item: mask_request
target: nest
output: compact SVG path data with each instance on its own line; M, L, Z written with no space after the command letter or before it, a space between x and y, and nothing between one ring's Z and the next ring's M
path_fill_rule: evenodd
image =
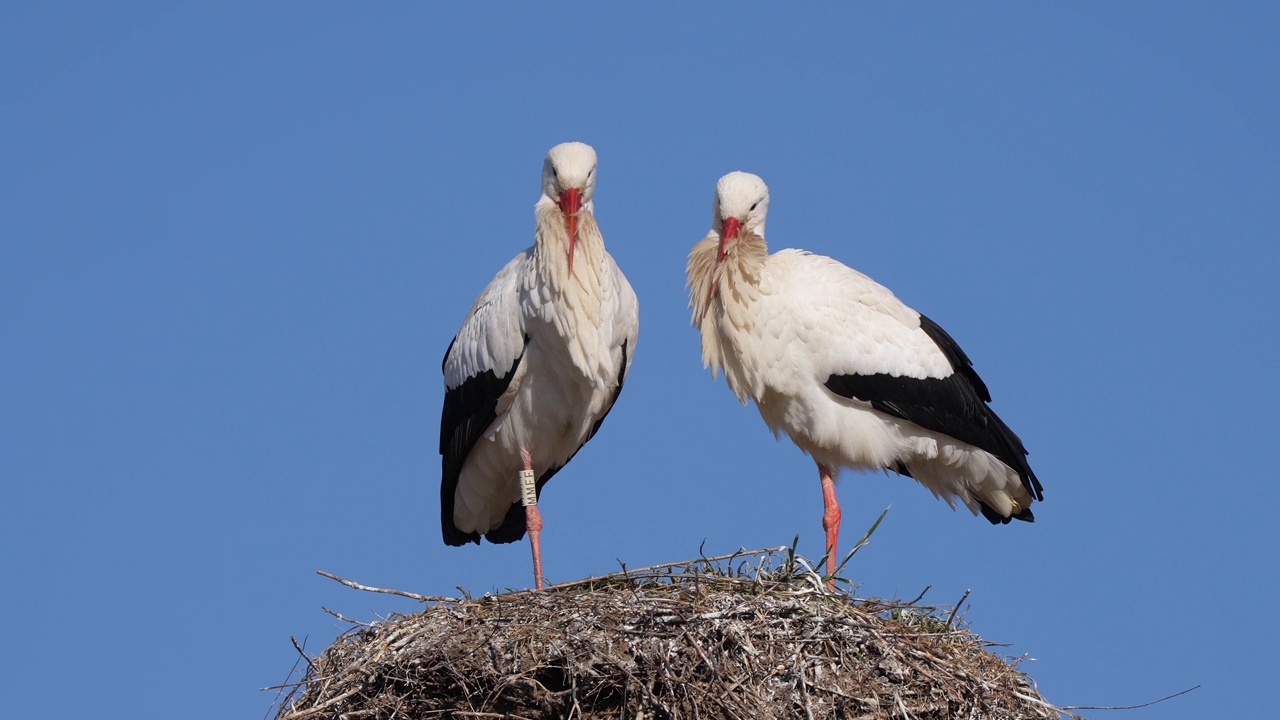
M1059 711L1041 698L1029 679L956 620L956 611L906 602L860 599L826 589L826 579L788 547L641 569L530 591L471 598L433 598L366 587L336 578L352 587L399 594L430 602L421 613L353 627L317 658L307 658L307 673L281 705L276 720L335 718L503 718L535 720L567 718L1060 718Z

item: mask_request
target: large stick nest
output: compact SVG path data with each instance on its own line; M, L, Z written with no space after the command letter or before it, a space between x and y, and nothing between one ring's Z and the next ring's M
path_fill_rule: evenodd
M790 548L777 548L632 571L531 591L462 599L413 597L431 602L422 612L351 629L319 657L309 660L306 675L279 709L277 720L309 718L504 718L537 720L565 718L1060 718L1056 709L1042 699L1028 678L955 620L955 610L855 597L826 590L826 580Z

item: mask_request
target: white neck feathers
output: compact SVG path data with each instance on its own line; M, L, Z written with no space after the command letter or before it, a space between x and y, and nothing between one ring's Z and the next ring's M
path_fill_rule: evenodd
M730 386L741 402L746 403L748 396L758 400L763 390L754 372L749 343L739 342L751 335L755 314L752 307L760 295L760 279L769 254L763 237L753 232L745 232L730 243L723 261L718 262L720 235L713 231L695 246L690 254L687 269L687 282L690 293L690 306L693 310L692 323L701 332L703 365L710 368L714 376L722 369Z
M603 362L610 354L598 352L603 338L601 324L605 311L604 304L615 302L616 289L611 285L604 241L588 202L579 212L572 274L569 270L569 237L563 214L553 202L544 197L536 209L536 240L525 288L533 296L525 308L525 313L552 327L566 341L572 362L585 374L593 377L608 372L607 368L597 367L587 358L594 358L596 363Z

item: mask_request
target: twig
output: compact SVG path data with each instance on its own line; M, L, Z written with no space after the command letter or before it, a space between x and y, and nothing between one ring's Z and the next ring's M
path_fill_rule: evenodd
M960 608L971 592L971 589L966 589L965 593L953 608L946 622L945 627L950 630L951 624Z
M1017 692L1012 692L1014 696L1021 699L1041 706L1052 711L1068 715L1076 720L1088 720L1063 708L1058 707L1041 699Z
M315 667L310 658L306 654L302 646L301 647L294 636L291 636L291 641L301 658L306 661L309 672L315 672ZM304 638L304 643L305 645L306 638Z
M322 610L331 615L344 622L368 628L373 628L377 627L377 623L368 623L355 620L346 617L341 614L340 613L322 605Z
M348 580L318 569L317 574L329 578L354 589L370 592L396 595L424 602L457 602L457 599L438 596L428 596L405 591L368 586Z
M797 678L801 697L803 700L806 720L815 720L815 716L812 707L811 699L808 692L807 684L804 677L804 671L802 667L797 673Z
M295 682L288 682L281 684L269 686L265 686L258 689L261 691L276 690L280 690L288 688L295 688L308 684L306 679Z
M903 720L915 720L913 715L908 710L902 700L900 694L896 693L894 695L894 699L897 705L898 709L902 714Z
M1142 708L1157 704L1199 689L1202 685L1198 684L1197 685L1173 694L1148 702L1134 705L1118 706L1066 706L1062 709L1081 710L1126 710Z
M298 668L298 664L299 660L307 661L308 667L313 668L311 661L299 647L297 641L291 636L294 645L299 651L300 658L296 660L294 664L291 668L284 684L276 686L270 686L259 689L263 691L276 689L276 697L275 702L276 706L281 707L286 703L290 701L297 689L306 683L306 675L303 676L303 680L296 683L289 683L288 680L293 677ZM285 688L291 688L288 694L281 701L281 695Z
M356 694L360 689L358 686L350 689L343 693L333 697L313 707L285 716L287 720L294 720L315 714L343 701Z
M904 604L907 606L912 606L916 603L920 601L931 588L933 585L929 584L912 600Z

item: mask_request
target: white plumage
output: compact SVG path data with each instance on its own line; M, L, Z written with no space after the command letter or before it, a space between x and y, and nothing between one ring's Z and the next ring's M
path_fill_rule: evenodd
M777 434L784 432L817 462L824 492L829 572L833 570L840 513L832 483L841 468L891 470L913 477L954 508L958 502L995 523L1033 519L1030 504L1042 498L1041 486L1026 461L1021 440L987 407L990 395L965 354L942 329L901 302L885 287L832 259L792 248L769 255L764 236L769 197L767 185L756 175L734 171L718 181L711 232L691 251L687 271L693 325L701 332L703 360L714 376L721 371L740 402L754 401L767 425Z
M638 304L634 291L606 249L593 214L597 159L593 148L581 143L565 143L552 148L544 162L541 197L536 205L535 244L511 260L479 295L442 362L446 391L441 427L442 480L441 485L442 531L447 545L478 543L481 535L496 543L519 541L528 528L534 557L536 585L542 587L539 533L542 523L535 504L522 509L519 471L532 470L538 491L592 437L617 398L631 363L638 332Z

